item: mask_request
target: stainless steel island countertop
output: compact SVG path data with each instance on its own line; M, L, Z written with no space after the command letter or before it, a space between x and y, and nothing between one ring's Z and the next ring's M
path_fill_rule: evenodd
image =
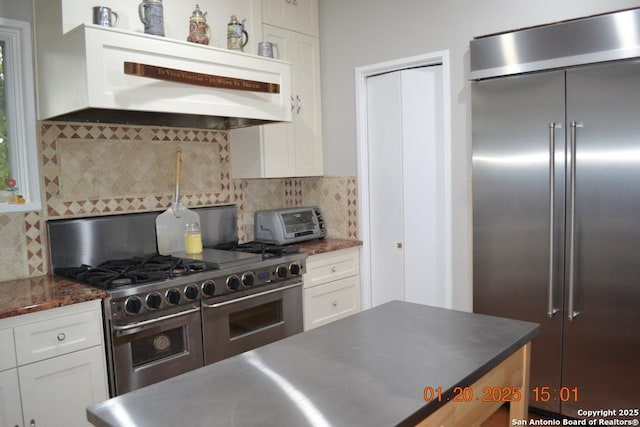
M532 339L539 332L537 324L395 301L318 328L89 407L87 411L89 421L97 426L176 427L207 426L375 426L414 425L445 404L446 400L426 402L423 396L424 387L441 388L445 397L451 395L454 387L464 387L472 384Z

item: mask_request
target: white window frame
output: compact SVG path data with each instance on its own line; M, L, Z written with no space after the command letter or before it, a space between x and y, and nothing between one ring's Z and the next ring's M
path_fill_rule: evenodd
M32 48L31 23L8 19L0 17L0 40L4 42L5 47L4 52L5 98L6 104L7 130L9 142L9 158L12 177L17 180L18 191L27 201L23 204L10 204L0 201L0 213L23 212L41 210L40 184L37 149L35 108L35 85ZM0 189L5 190L7 186L2 181Z

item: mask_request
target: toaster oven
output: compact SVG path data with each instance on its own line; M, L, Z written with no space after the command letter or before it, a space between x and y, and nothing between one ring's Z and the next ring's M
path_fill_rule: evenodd
M324 219L318 206L311 206L309 207L301 207L256 211L254 219L254 239L259 242L280 245L316 239L321 239L325 237L326 233Z

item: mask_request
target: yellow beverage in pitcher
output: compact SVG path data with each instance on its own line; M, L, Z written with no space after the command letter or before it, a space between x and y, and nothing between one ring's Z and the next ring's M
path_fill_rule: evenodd
M198 254L203 252L202 236L201 235L199 224L195 223L187 225L185 233L185 254Z

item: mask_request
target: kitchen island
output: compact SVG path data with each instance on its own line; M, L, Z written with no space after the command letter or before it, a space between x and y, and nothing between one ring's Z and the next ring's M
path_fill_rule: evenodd
M505 402L511 400L511 418L526 419L530 340L538 333L539 325L530 323L394 301L335 322L89 407L87 411L89 421L97 426L303 426L360 426L427 425L467 426L479 423Z

